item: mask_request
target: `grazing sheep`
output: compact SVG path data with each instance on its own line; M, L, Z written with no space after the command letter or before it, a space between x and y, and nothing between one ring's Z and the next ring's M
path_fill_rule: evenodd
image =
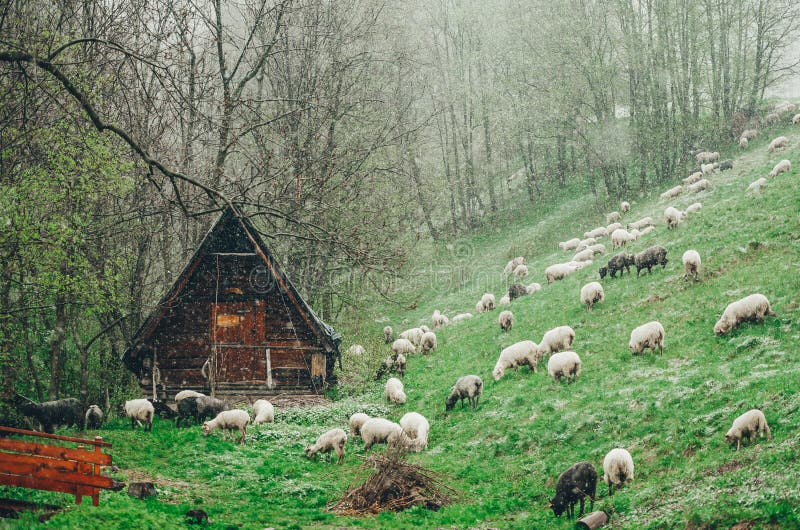
M620 205L620 210L623 214L629 212L630 210L630 206L629 202L625 201L622 201Z
M779 162L773 169L769 174L770 177L776 177L779 173L787 172L791 170L791 162L785 159Z
M586 250L591 250L594 256L595 255L603 254L607 251L605 245L601 244L597 243L599 244L592 245Z
M406 395L404 392L404 384L398 379L393 377L393 378L388 379L385 385L385 396L387 401L396 405L406 403Z
M702 179L691 185L687 188L693 193L697 193L703 190L709 189L711 186L711 182L706 179Z
M448 317L440 312L439 310L435 310L432 316L432 325L434 329L447 325L449 321Z
M616 249L625 245L631 241L633 241L638 237L634 234L629 232L622 228L614 230L611 236L612 244L612 248Z
M431 331L431 329L427 326L423 324L423 325L418 326L420 327L418 328L422 330L423 334Z
M597 482L597 473L593 465L588 462L578 462L565 471L558 477L555 496L551 501L550 505L556 518L566 511L568 519L574 518L574 507L576 502L580 501L579 517L583 514L585 498L588 496L591 500L590 509L592 509L595 498Z
M581 240L577 238L573 238L565 242L560 242L559 245L560 248L565 251L574 249L579 245L580 241Z
M684 185L689 185L694 183L702 179L703 178L703 174L702 170L697 172L693 173L682 181Z
M181 399L178 403L178 413L175 422L176 428L180 427L182 423L188 426L191 420L198 424L197 403L198 397L191 396L186 398Z
M451 322L455 324L464 320L472 318L474 316L470 313L462 313L454 316L451 320Z
M753 139L757 137L758 133L759 132L755 129L748 129L742 132L741 137L748 139Z
M528 295L527 288L521 284L515 283L510 286L507 295L510 301Z
M124 409L127 417L131 418L131 426L132 430L135 430L136 424L142 425L144 421L144 431L151 431L154 412L153 404L146 399L135 399L126 401L124 405Z
M539 359L543 359L545 355L551 355L555 352L566 350L572 346L575 338L575 331L569 326L564 325L556 327L547 331L543 336L538 348Z
M592 310L595 303L604 301L604 291L602 285L597 282L591 282L581 287L580 295L581 303L586 305L588 310Z
M270 423L274 422L274 407L268 400L261 399L254 401L253 408L253 414L254 418L252 424L255 425L259 425L265 423Z
M654 246L634 255L634 263L637 269L637 278L642 269L646 268L649 274L651 272L651 268L659 264L662 265L662 269L665 268L668 261L666 257L667 252L665 248L660 246Z
M776 138L771 141L768 147L768 152L773 152L777 149L787 147L788 143L788 138L784 136L781 136Z
M42 430L46 433L52 434L56 426L75 426L81 429L84 423L84 413L79 401L75 398L67 398L40 403L36 403L17 393L14 398L14 405L24 416L38 420L41 425Z
M686 218L686 214L671 206L666 208L664 212L665 221L668 229L671 229L676 227Z
M577 353L573 351L561 351L553 354L550 358L547 365L548 373L553 378L556 383L563 377L570 383L580 376L582 363Z
M574 272L591 265L594 262L590 259L583 261L571 261L566 263L572 270Z
M747 193L752 191L755 194L760 194L761 188L765 186L767 182L767 178L761 177L755 181L751 182L747 189Z
M739 144L738 144L741 149L745 149L748 147L749 143L748 139L744 137L741 137L739 140Z
M660 197L662 200L676 197L681 194L683 190L683 186L678 185L662 193Z
M478 404L479 398L482 393L483 383L480 377L476 375L467 375L459 378L456 382L445 402L446 408L446 412L452 410L457 402L460 400L463 408L465 398L468 400L471 407L476 408Z
M305 447L305 454L306 458L316 460L318 453L327 454L329 464L332 460L332 456L331 452L335 451L337 458L337 464L342 464L345 454L345 447L347 439L346 433L340 428L336 428L328 431L321 435L316 441L314 445Z
M420 346L422 353L426 355L432 350L435 350L437 347L437 337L435 333L431 331L424 333L421 341Z
M763 294L752 294L729 304L714 327L715 334L720 335L727 333L742 323L750 321L763 322L766 316L777 316L771 309L769 301Z
M567 264L562 263L560 264L555 264L548 267L544 270L548 285L556 281L561 280L573 273L575 269L574 269Z
M593 260L594 253L592 250L587 248L575 254L575 255L572 259L572 261L580 262Z
M579 253L592 245L596 244L596 238L592 237L582 240L576 249L576 253Z
M526 293L529 295L533 294L541 290L542 288L541 284L535 282L526 286Z
M509 306L511 302L511 300L508 294L504 294L500 299L498 303L498 307L502 307Z
M628 229L631 230L635 229L640 230L648 226L655 224L652 218L648 216L638 220L638 221L628 224Z
M513 272L518 266L525 264L525 257L519 256L509 261L503 270L504 274L509 274Z
M797 125L800 124L800 113L797 114L792 117L792 123L793 125Z
M154 400L148 397L148 401L153 405L155 415L163 419L172 419L176 417L177 413L164 402L159 400Z
M506 332L510 331L514 321L514 316L512 312L508 310L505 310L500 313L498 320L499 325L502 331Z
M721 158L719 152L710 152L702 151L704 152L697 153L695 157L698 164L713 162L717 161Z
M392 342L393 340L393 330L391 326L385 326L383 330L384 338L385 343L388 344Z
M412 343L416 349L419 347L422 337L425 332L422 328L419 327L415 328L411 328L399 334L399 339L405 339Z
M644 228L639 234L640 237L649 233L655 230L655 227L651 225Z
M773 124L779 121L780 117L779 113L775 112L774 112L767 114L764 119L765 123L769 125Z
M375 379L378 380L386 373L396 372L402 378L404 377L406 366L406 357L401 353L395 353L385 358L377 372Z
M416 353L416 348L412 342L407 339L399 338L392 343L391 349L395 355L402 354L411 354Z
M717 169L722 172L731 169L733 169L733 161L730 159L726 159L719 163L719 165Z
M355 441L360 435L360 430L364 423L370 419L370 416L364 413L354 413L349 420L349 430L351 439L355 442Z
M614 211L606 215L606 222L609 223L615 222L621 220L621 215L618 211Z
M631 333L629 344L629 349L634 354L642 354L645 349L650 349L654 354L657 346L661 355L663 355L663 343L665 334L663 326L657 321L652 321L635 328Z
M205 395L201 393L191 390L184 390L177 393L174 398L176 404L182 400L189 397L200 397Z
M603 479L607 485L609 490L609 496L613 496L614 486L621 487L626 483L634 480L634 464L631 455L626 449L620 448L615 448L608 452L603 461L603 468L604 474Z
M687 250L682 257L686 277L691 277L695 280L698 280L701 273L701 259L699 253L695 250Z
M486 310L483 305L482 301L478 301L476 304L475 308L477 313L479 314L485 312Z
M740 450L742 438L749 438L750 444L755 443L757 433L762 439L766 432L767 440L771 440L771 432L763 412L757 409L752 409L735 419L731 427L724 437L727 442L732 445L736 441L736 450Z
M621 277L624 271L627 271L630 275L630 265L634 265L634 256L623 252L615 255L608 261L606 267L602 268L600 275L601 279L607 274L613 278L616 272L619 271Z
M243 410L236 409L232 410L226 410L221 412L212 420L204 422L202 426L202 432L204 436L208 436L214 429L219 428L222 430L222 437L225 441L227 432L231 431L231 438L233 438L233 431L237 429L240 433L238 443L243 444L246 433L247 426L250 421L248 413Z
M362 345L358 344L353 344L348 348L347 352L350 356L351 355L361 356L366 354L366 350L365 349Z
M715 168L714 164L701 164L701 173L704 175L709 175L713 173Z
M375 443L379 444L396 445L404 447L409 447L411 442L404 432L401 426L384 418L370 418L361 427L360 431L361 437L364 443L364 449L367 453Z
M695 213L701 209L702 209L702 203L696 202L687 207L685 211L685 212L687 216Z
M606 236L610 237L614 230L621 228L623 228L622 224L619 222L609 224L606 228Z
M208 418L212 418L218 415L219 413L228 409L227 405L220 399L208 396L196 397L196 419L198 423Z
M534 372L538 372L537 364L539 357L537 352L538 348L536 344L532 341L526 340L514 344L502 350L494 368L492 373L496 382L504 376L505 370L512 368L517 373L519 366L528 365Z
M496 302L494 294L490 293L485 293L481 299L481 303L483 307L483 311L489 311L494 310Z
M527 277L529 273L528 268L526 265L519 265L514 269L513 274L514 278L518 280Z
M98 405L91 405L87 410L85 414L84 421L84 428L89 429L100 429L102 425L103 421L103 412Z
M430 425L426 418L417 412L408 412L400 419L399 424L403 430L404 434L410 439L409 449L413 451L418 452L428 447L428 440L430 429Z
M605 235L605 227L597 227L589 231L584 233L584 237L585 239L592 238L597 238L604 237Z

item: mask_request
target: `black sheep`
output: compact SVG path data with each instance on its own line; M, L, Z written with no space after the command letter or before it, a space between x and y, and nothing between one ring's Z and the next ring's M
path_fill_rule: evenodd
M177 413L164 402L159 400L147 399L152 404L154 408L154 412L159 418L164 419L172 419L177 417Z
M227 405L222 400L208 396L201 396L196 398L197 414L197 420L199 424L207 419L213 419L221 412L228 409Z
M178 410L175 422L176 427L180 427L183 422L187 427L191 419L194 423L198 423L198 418L197 397L187 397L178 402Z
M527 290L525 286L521 284L514 284L509 287L508 291L508 295L510 302L517 298L524 296L528 294Z
M661 264L664 269L668 261L666 257L667 250L661 246L654 246L634 255L634 263L637 269L637 278L642 269L646 268L649 274L651 271L651 267Z
M38 404L21 395L17 394L15 401L15 405L23 415L36 419L41 423L43 431L47 433L53 433L56 426L75 426L82 430L83 426L83 412L79 402L76 398L68 398L52 401L44 402Z
M590 497L592 510L595 497L598 475L593 465L588 462L579 462L570 467L559 476L556 487L556 495L551 501L551 507L556 517L567 511L567 515L570 519L574 517L574 504L580 500L579 518L584 512L584 497Z
M606 274L613 278L618 270L621 278L624 271L630 272L630 265L634 265L634 256L623 252L612 257L607 263L606 267L601 268L600 273L601 280Z

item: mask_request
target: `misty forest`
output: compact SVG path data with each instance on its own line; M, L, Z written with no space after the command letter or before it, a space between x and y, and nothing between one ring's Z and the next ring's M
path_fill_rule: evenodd
M0 1L0 528L239 528L575 528L800 529L800 82L800 4L793 0L108 0Z

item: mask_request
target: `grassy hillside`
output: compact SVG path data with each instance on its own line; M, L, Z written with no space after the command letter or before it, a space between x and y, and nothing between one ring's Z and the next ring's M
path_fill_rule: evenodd
M669 264L639 278L603 279L606 301L590 313L578 302L581 285L598 278L597 269L608 257L511 305L517 322L507 335L499 330L496 311L439 330L439 349L431 355L411 357L405 381L408 404L393 408L382 403L382 384L368 382L366 393L341 399L327 407L279 412L276 424L252 430L245 446L221 441L218 433L204 439L197 428L177 430L165 422L157 422L152 433L129 432L121 419L113 422L101 434L114 443L113 455L122 479L151 477L159 483L159 497L142 503L121 493L102 493L101 507L75 506L52 518L49 526L69 528L182 528L182 513L195 506L208 511L214 528L408 528L419 527L574 528L574 523L555 518L547 507L558 474L575 462L588 459L601 471L602 457L615 446L627 447L636 462L636 480L609 499L602 484L595 507L612 512L613 528L727 528L738 522L751 523L741 528L800 528L800 310L800 129L786 129L755 140L744 155L732 150L734 170L712 176L713 190L667 202L647 198L633 201L627 222L650 214L659 224L654 232L629 245L632 252L657 244L667 247ZM532 274L525 282L544 282L543 268L572 256L557 250L556 243L605 223L590 207L590 196L558 204L541 219L542 211L525 212L485 233L441 248L418 248L420 274L407 279L405 295L417 301L417 309L405 312L389 305L374 307L345 340L369 345L369 359L344 359L343 380L353 388L366 381L388 349L378 339L386 322L398 330L427 319L435 308L449 314L472 311L482 292L494 292L499 299L507 286L499 273L508 259L525 254ZM397 420L408 410L423 413L433 425L428 451L408 458L441 473L458 492L458 503L435 513L420 509L365 518L337 517L326 510L360 473L362 446L349 444L344 466L304 460L301 449L328 428L344 427L350 414L359 410ZM539 341L545 330L566 323L577 333L574 348L583 360L583 373L575 384L553 384L543 364L536 374L524 368L495 383L490 375L500 348L524 339ZM712 326L729 302L755 292L766 294L778 316L761 325L746 324L724 338L713 335ZM774 437L734 452L722 438L736 416L753 407L764 410ZM486 387L478 410L460 409L444 415L444 399L458 376L471 373L481 375ZM632 356L626 347L631 329L654 318L666 328L664 356ZM766 174L781 158L790 158L795 169L771 179L759 198L744 194L748 183ZM670 203L682 209L697 200L704 208L675 230L667 231L661 217ZM680 257L689 247L698 250L703 260L703 281L684 280ZM773 155L766 152L767 141L780 133L790 137L792 148ZM65 502L67 497L16 489L2 495ZM25 528L35 525L31 516L9 526Z

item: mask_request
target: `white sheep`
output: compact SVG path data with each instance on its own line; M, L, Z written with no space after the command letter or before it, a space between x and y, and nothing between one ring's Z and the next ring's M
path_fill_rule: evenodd
M570 261L565 264L570 267L573 272L580 270L583 268L590 266L594 262L590 259L583 261Z
M124 409L127 417L131 418L131 427L134 431L136 424L143 426L145 431L151 431L154 414L154 408L152 403L146 399L133 399L125 402Z
M419 347L422 336L425 332L420 326L416 328L411 328L400 333L399 336L400 339L405 339L411 342L415 347Z
M305 448L305 457L316 460L317 454L322 453L328 455L328 461L332 462L332 456L331 452L334 451L337 455L337 464L341 464L345 455L345 448L347 436L343 429L339 428L335 428L328 431L323 434L317 439L315 444Z
M510 297L507 293L501 297L498 303L498 307L502 307L509 306L511 302Z
M484 311L490 311L495 308L496 300L494 294L490 293L485 293L481 298L481 303Z
M741 137L748 139L753 139L757 137L758 133L759 132L755 129L746 129L746 130L742 132Z
M387 344L393 341L393 330L391 326L385 326L383 330L384 336L384 340Z
M687 207L685 211L685 212L687 216L695 213L701 209L702 209L703 205L699 202L695 202Z
M573 381L580 376L582 363L580 358L576 352L572 351L563 351L553 354L550 358L547 366L549 375L554 378L554 382L559 382L562 377L569 382Z
M606 217L606 222L609 223L615 222L620 220L621 219L621 215L619 211L614 211L612 212L607 214Z
M400 338L394 341L391 347L392 351L396 354L411 354L416 353L416 349L414 345L407 339Z
M711 182L706 179L702 179L691 185L687 188L693 193L697 193L703 190L709 189L711 186Z
M404 447L410 446L410 441L403 431L401 426L384 418L370 418L361 427L360 432L364 445L365 452L369 451L374 444L398 445Z
M503 270L504 274L509 274L513 272L519 265L525 265L525 257L519 256L509 261Z
M684 185L689 185L694 183L698 181L703 178L703 173L702 171L698 171L694 173L693 173L682 181Z
M419 326L419 329L421 329L423 333L423 334L431 331L431 329L427 326L423 324Z
M604 301L604 291L602 285L598 282L591 282L581 287L580 295L581 303L586 305L588 310L592 310L595 303Z
M527 286L526 287L526 291L528 295L534 294L536 292L540 291L542 288L541 284L534 282Z
M418 452L428 447L428 440L430 429L430 425L426 418L417 412L408 412L400 420L399 424L405 434L410 440L409 448L413 451Z
M204 436L208 436L215 428L220 428L223 432L222 436L225 441L227 432L231 430L231 437L232 439L234 430L239 430L240 434L239 443L243 443L246 433L247 425L250 421L250 417L246 411L238 409L234 409L220 412L213 420L204 422L202 426L202 432Z
M767 178L762 177L749 184L748 189L747 187L747 192L752 192L757 195L761 193L761 188L765 186L767 182Z
M652 321L635 328L631 333L629 344L629 349L634 354L639 354L643 353L645 349L650 349L654 354L657 347L661 355L663 355L663 343L665 334L663 326L657 321Z
M699 253L695 250L690 249L685 252L682 257L682 261L684 266L686 277L691 277L698 281L701 274L701 259Z
M177 403L186 398L191 397L201 397L205 395L201 393L191 390L183 390L176 394L174 399L176 403Z
M714 330L715 334L720 335L727 333L742 323L749 321L763 322L766 316L777 316L771 309L769 301L763 294L753 294L731 303L726 308L721 317L714 326Z
M575 270L567 264L563 263L555 264L547 267L544 272L548 283L549 285L555 281L563 279L574 272Z
M431 350L435 350L437 347L437 337L435 333L431 331L424 333L420 344L421 352L424 354L428 354Z
M274 407L268 400L260 399L253 403L253 414L254 418L252 422L253 425L259 425L265 423L270 423L274 421L275 412L274 411Z
M565 242L560 242L559 245L560 248L565 251L571 250L577 247L581 240L577 238L573 238Z
M752 445L755 440L758 433L762 439L766 432L767 440L771 440L771 432L763 412L757 409L751 409L734 420L732 426L724 436L725 440L730 444L737 443L737 452L740 448L742 439L747 437Z
M604 226L602 227L597 227L593 229L590 231L584 233L584 238L597 238L604 237L605 235L605 228Z
M592 250L587 248L577 253L573 256L572 261L580 262L585 261L589 261L593 259L594 253Z
M545 354L550 355L555 352L569 349L573 344L575 337L575 331L569 326L564 325L548 330L543 336L538 348L539 357L543 359Z
M385 385L385 397L387 401L395 404L396 405L405 403L407 398L404 392L404 384L398 379L393 377L388 379Z
M771 141L768 147L768 152L773 152L780 148L786 147L788 144L788 138L784 136L781 136L776 138Z
M349 421L349 430L350 436L354 443L356 439L360 436L360 430L364 423L370 419L370 416L364 413L359 412L354 414L350 416Z
M681 194L683 190L683 186L678 185L669 189L661 194L660 197L662 199L667 199L676 197Z
M629 202L625 201L622 201L620 205L620 210L622 213L626 213L630 211L630 206Z
M526 265L519 265L514 269L513 274L514 278L518 280L527 277L529 273L528 268Z
M476 309L476 313L480 314L486 311L486 310L483 305L483 302L479 300L476 304L475 309Z
M581 241L576 249L575 248L576 252L580 252L584 250L590 246L596 244L596 238L592 237L585 239Z
M451 322L455 324L464 320L472 318L474 316L470 313L462 313L455 315L451 320Z
M620 222L610 223L606 228L606 236L610 237L614 230L624 227L623 226Z
M764 119L765 123L770 125L775 123L780 120L780 114L776 112L772 112L772 113L767 114Z
M615 448L608 452L603 461L603 468L604 474L603 479L607 485L609 490L609 496L613 495L614 485L618 488L634 479L634 464L631 455L626 449L620 448Z
M449 321L448 317L440 312L439 310L435 310L432 316L432 325L434 329L447 325Z
M605 245L599 243L597 244L591 245L587 250L591 250L594 255L597 255L606 253L606 249Z
M628 224L628 229L634 229L641 230L646 227L655 224L652 218L648 216L642 218L635 222Z
M779 162L773 169L769 174L770 177L776 177L779 173L787 172L791 170L791 162L785 159Z
M795 114L792 119L792 123L793 125L797 125L800 124L800 113L796 114Z
M745 149L748 147L749 143L748 139L745 137L741 137L739 140L739 144L738 144L741 149Z
M492 373L496 382L503 377L506 370L513 367L516 373L519 367L526 365L532 368L534 372L538 372L537 362L539 361L538 348L536 344L532 341L526 340L514 344L502 350L497 361Z
M640 233L639 231L639 236L642 236L647 234L655 230L655 226L650 225L650 226L645 227Z
M358 344L353 344L348 348L347 353L351 355L355 355L359 356L367 354L365 349L362 345Z
M720 157L720 152L710 152L704 151L697 154L696 157L697 163L699 164L712 162L719 161Z
M512 328L514 320L514 316L512 312L508 310L505 310L500 313L498 320L499 325L502 331L507 332Z
M611 236L612 244L612 248L616 249L623 246L629 242L635 240L636 236L623 228L619 228L614 231Z
M481 393L482 395L483 383L481 378L476 375L467 375L459 378L452 389L450 394L446 400L446 412L452 410L456 403L460 400L463 408L464 403L464 399L468 399L469 403L472 408L476 408L478 404Z
M705 175L709 175L713 173L715 168L715 166L712 162L712 164L701 164L700 169L701 167L701 172L705 177Z
M686 214L683 212L672 206L669 206L664 212L665 221L668 229L674 228L678 226L682 220L686 219Z

